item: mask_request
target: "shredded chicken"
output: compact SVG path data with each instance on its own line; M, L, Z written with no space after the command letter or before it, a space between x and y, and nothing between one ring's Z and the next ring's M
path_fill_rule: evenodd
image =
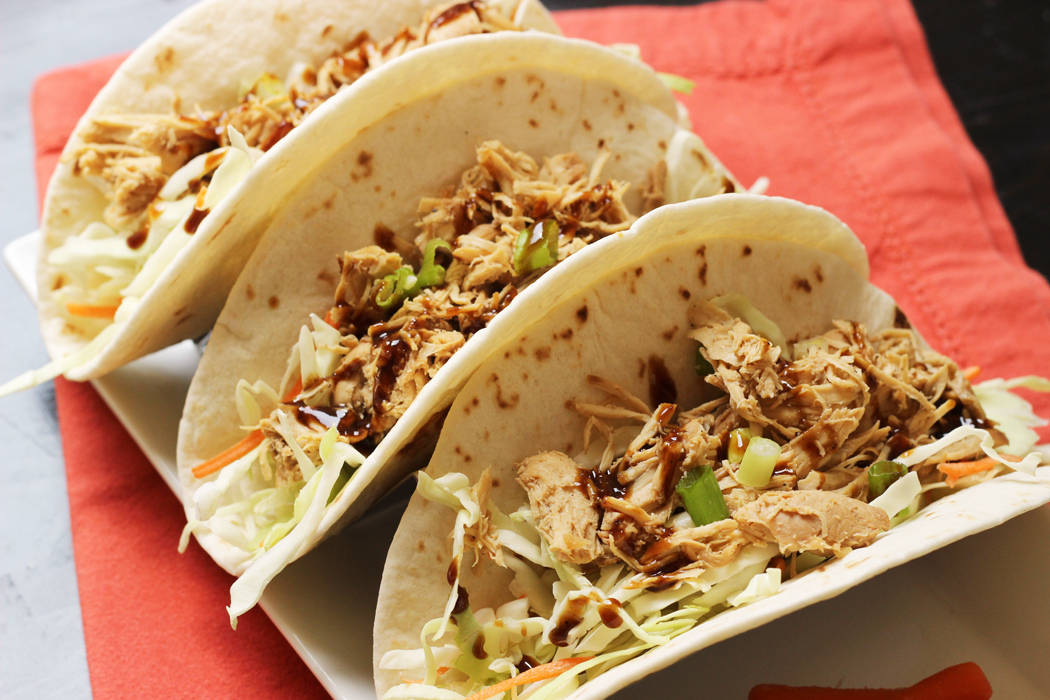
M268 151L321 104L371 70L416 48L465 35L522 30L510 19L481 0L445 4L428 10L418 27L404 27L392 37L378 42L362 32L345 48L315 67L297 63L287 83L268 73L260 77L235 105L223 110L188 114L106 114L96 118L82 135L83 145L70 155L76 173L92 178L109 200L104 216L107 224L119 231L133 231L142 225L148 207L170 176L196 155L230 144L226 127L231 126L243 135L249 145Z
M777 544L783 554L811 552L824 556L843 556L853 548L870 545L879 533L889 529L889 518L883 510L849 497L825 491L768 492L734 513L733 518L745 532L758 539Z
M589 563L603 553L596 538L599 515L597 505L579 486L580 470L576 462L560 452L545 452L526 459L517 466L518 481L527 493L539 530L547 537L552 553L566 561L580 564Z
M425 386L473 334L483 329L524 288L555 263L594 240L629 226L635 219L620 199L628 185L599 179L601 160L589 168L574 152L555 156L540 166L529 156L491 140L477 148L478 165L465 172L454 195L442 199L424 199L420 206L419 234L413 244L391 235L384 243L389 250L374 244L345 254L339 260L341 275L327 321L341 332L342 358L333 373L318 380L293 401L275 408L309 424L310 438L295 437L304 447L318 439L325 427L298 409L305 402L314 410L338 413L340 439L369 454L411 405ZM545 266L533 269L514 265L514 250L521 231L538 221L555 221L559 226L558 255ZM399 276L416 281L429 244L437 238L448 244L431 252L444 270L443 281L414 291L397 290ZM274 429L265 433L280 473L295 479L299 472L291 449ZM629 498L666 500L655 482Z
M861 324L838 321L828 333L795 343L790 362L778 346L720 308L703 301L691 309L692 334L713 371L704 379L722 395L683 413L673 404L661 404L654 409L612 382L591 376L588 381L608 395L602 403L573 403L571 408L587 418L585 451L595 436L608 444L595 471L575 472L586 488L588 507L597 508L599 552L572 561L604 565L620 561L644 576L635 585L664 587L733 561L748 544L775 543L784 555L809 552L824 556L842 556L853 548L866 546L891 525L885 511L869 505L867 470L875 462L893 458L913 446L927 444L962 423L986 428L1002 438L983 412L962 372L949 359L924 348L911 330L889 329L870 336ZM701 465L710 465L731 517L698 527L678 523L683 506L675 488L684 473ZM729 460L729 432L740 428L773 440L782 448L771 479L760 489L744 485L735 478L741 463ZM527 486L534 511L542 507L543 533L550 539L565 538L575 525L572 512L557 500L541 498L552 487L536 482L540 473ZM976 439L959 442L919 466L920 478L938 479L931 466L944 459L966 459L981 454ZM613 441L618 424L638 424L636 436L621 454L614 454ZM561 455L560 469L572 473L574 464Z

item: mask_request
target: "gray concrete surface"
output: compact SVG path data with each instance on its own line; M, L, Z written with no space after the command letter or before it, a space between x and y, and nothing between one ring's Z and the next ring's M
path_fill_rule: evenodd
M91 697L70 534L68 501L53 389L50 384L25 393L0 399L0 627L0 696L8 700L79 700ZM132 49L168 19L190 4L189 0L168 1L152 0L0 0L0 135L0 246L36 228L38 219L29 98L35 76L54 68ZM0 272L0 383L20 372L43 365L47 360L33 309L5 265Z

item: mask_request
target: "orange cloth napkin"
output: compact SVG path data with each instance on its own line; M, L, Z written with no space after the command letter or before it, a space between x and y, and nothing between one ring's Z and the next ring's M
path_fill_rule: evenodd
M696 81L696 90L681 99L689 107L695 129L743 182L770 176L770 192L823 206L847 222L868 246L874 281L892 294L932 345L965 365L980 364L988 377L1050 372L1050 287L1042 277L1026 268L981 156L971 144L934 71L918 21L906 0L770 2L725 2L685 8L616 8L558 13L565 34L608 43L636 43L652 66ZM184 521L181 507L91 387L58 380L57 397L66 459L75 556L92 688L96 700L137 697L170 698L251 696L258 699L324 697L323 689L268 620L258 609L242 617L238 632L231 632L225 611L231 580L196 545L181 557L174 549ZM33 98L40 192L79 116L120 60L112 58L47 74L39 79ZM1050 400L1033 396L1040 413L1050 416Z

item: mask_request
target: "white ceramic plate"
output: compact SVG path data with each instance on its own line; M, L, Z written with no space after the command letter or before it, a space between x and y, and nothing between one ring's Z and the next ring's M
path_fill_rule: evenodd
M1050 580L1050 507L1043 506L1007 523L889 571L829 601L821 602L708 648L615 694L617 700L650 700L655 696L743 700L753 685L764 682L851 687L902 687L951 665L971 660L981 664L999 698L1050 698L1050 667L1043 652L1050 647L1050 610L1045 583ZM374 700L371 636L375 601L387 548L405 504L403 491L379 505L368 517L329 540L279 575L264 594L261 606L334 698L341 700ZM92 383L172 490L176 490L175 453L178 421L199 353L188 341L128 365ZM35 264L39 235L33 233L8 244L3 256L31 299L35 299Z

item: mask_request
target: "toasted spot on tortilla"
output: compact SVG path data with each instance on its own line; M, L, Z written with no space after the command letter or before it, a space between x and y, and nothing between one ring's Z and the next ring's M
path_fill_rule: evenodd
M742 250L742 256L745 257L750 256L753 252L751 247L749 245L745 245Z
M508 360L511 356L511 352L510 351L506 351L504 354L504 358Z
M560 333L559 337L564 340L569 340L573 337L574 333L573 328L567 328Z
M517 349L517 354L524 357L526 354L524 348L519 346Z
M382 185L378 185L378 184L374 187L374 191L378 193L382 191Z
M620 102L617 107L617 114L622 116L625 112L625 104L624 102Z
M321 33L321 37L324 38L328 36L335 28L333 24L327 24L323 29Z
M290 21L290 17L285 13L281 12L277 12L274 16L274 20L278 22L286 22Z
M793 288L809 293L813 290L808 279L800 277L794 277L792 284Z
M635 127L636 126L632 123L628 122L627 125L628 132L629 131L633 131Z
M705 261L700 267L698 271L698 278L702 285L706 286L706 277L708 269L708 265Z
M317 274L317 279L329 285L334 286L336 285L336 280L332 273L328 269L324 269Z
M553 111L557 111L557 104L554 98L550 98L550 109Z
M671 341L679 328L676 324L675 326L667 330L662 333L663 338L667 341Z
M193 318L193 314L190 314L183 317L176 322L175 325L176 326L180 325L192 318Z
M662 140L658 141L658 146L660 150L665 151L666 151L667 147L667 145L666 141L661 139Z
M644 268L642 267L636 267L634 271L635 276L638 277L642 276L644 273Z
M498 478L492 478L491 483L491 484L493 488L497 488L499 487L501 482Z
M469 455L468 454L464 454L463 457L463 461L466 463L471 463L473 458Z
M529 73L526 77L526 82L529 84L538 84L541 90L545 87L545 83L542 78L534 74Z
M254 289L252 285L248 284L246 287L246 295L249 300L254 300L256 294Z
M527 372L523 372L522 375L522 380L527 382L529 379L529 373Z
M691 297L691 292L684 287L679 287L679 294L683 299L688 301Z
M495 83L498 88L502 88L506 83L506 78L502 76L499 76L495 78Z
M471 404L476 407L480 404L479 398L476 396L472 398Z
M504 398L501 388L498 385L496 394L497 404L501 409L506 409L515 407L520 402L520 395L516 393L511 394L509 398Z
M491 383L497 383L499 382L499 378L497 374L493 373L492 373L486 382Z
M621 160L622 156L622 154L620 153L616 153L613 160L617 162Z
M700 245L696 250L696 255L702 258L706 257L706 245Z
M334 193L328 197L322 204L325 209L330 210L334 207L334 200L336 195Z
M163 73L174 67L175 50L171 47L166 47L163 51L155 55L153 60L159 72Z
M585 130L589 131L593 128L591 124L588 120L584 119L583 121L582 119L582 124Z
M276 296L271 296L268 300L268 304L271 309L277 309L280 304L280 299Z
M533 119L529 119L529 123L531 127L536 128L540 125L539 124L537 120Z
M540 347L535 350L534 354L537 360L543 361L549 359L551 355L551 347Z
M362 150L358 155L356 159L356 166L351 173L351 178L355 183L360 179L366 179L372 175L373 171L373 154L367 151Z
M602 138L598 140L598 148L604 148L606 142L604 138Z
M483 434L483 438L487 441L491 439L490 431L486 428Z
M637 290L635 280L632 279L630 282L630 293L633 294L637 294Z
M186 311L188 307L185 305L175 311L174 314L176 316L181 316Z
M417 543L416 547L419 552L425 552L426 547L425 542L423 539L419 539Z
M530 102L535 102L538 98L540 96L540 92L541 91L537 90L532 93L532 94L530 98Z
M818 283L822 283L824 280L823 274L821 266L817 264L814 269L814 275Z
M574 312L580 323L586 322L588 318L588 308L586 303Z

